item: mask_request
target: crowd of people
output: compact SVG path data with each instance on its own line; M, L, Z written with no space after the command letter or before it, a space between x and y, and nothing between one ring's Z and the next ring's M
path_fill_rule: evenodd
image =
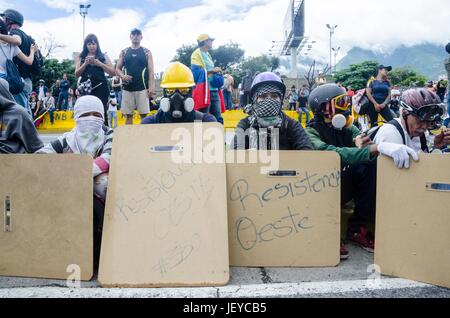
M144 124L168 124L202 122L223 122L222 113L232 105L232 94L235 83L233 77L215 66L210 53L215 39L204 33L197 38L198 48L191 56L191 68L178 62L170 63L160 80L163 93L159 109L155 115L147 117L150 111L149 99L155 94L153 57L150 50L141 46L142 31L134 28L130 33L131 46L122 50L116 67L101 49L99 39L91 33L84 41L82 51L77 60L75 74L79 79L74 107L75 128L47 145L43 144L33 124L31 113L36 117L45 109L51 111L69 109L71 91L66 75L49 90L41 80L35 94L31 93L29 72L20 74L25 84L22 91L16 94L11 93L12 80L5 62L15 57L29 67L38 48L34 43L26 50L22 47L26 42L15 32L23 25L23 17L16 10L6 10L0 23L2 50L7 49L5 59L0 58L0 154L31 153L45 154L54 153L89 154L94 160L93 168L96 234L99 240L107 191L109 166L113 145L113 128L117 127L117 106L127 117L127 124L132 124L133 114L137 109ZM253 75L248 72L239 85L240 102L247 115L237 126L231 149L253 149L334 151L340 155L342 168L342 205L354 199L355 205L354 213L349 222L346 238L373 252L374 242L367 225L374 219L376 208L376 162L380 154L392 158L399 169L409 168L411 159L418 160L418 153L448 152L450 143L450 130L443 126L445 111L443 86L441 80L436 86L436 92L429 88L412 88L395 94L388 80L389 66L380 65L364 91L367 101L357 113L369 116L371 130L362 130L354 120L354 104L356 92L339 84L327 83L324 77L319 78L311 92L305 85L298 92L294 85L289 91L278 73L266 72ZM292 119L283 112L283 103L287 99L290 109L299 110L299 121ZM113 77L113 93L109 88L105 73ZM349 257L346 246L341 244L341 258ZM399 106L398 117L391 109L392 104ZM306 114L306 129L301 126L303 112ZM378 128L380 115L386 123ZM430 134L431 130L438 130L437 134ZM31 100L22 98L31 94ZM311 110L313 118L308 115Z

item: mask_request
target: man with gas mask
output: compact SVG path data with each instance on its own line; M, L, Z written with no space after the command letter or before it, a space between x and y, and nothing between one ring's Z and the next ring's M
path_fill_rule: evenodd
M368 138L362 138L357 127L353 125L353 119L351 115L351 99L347 94L345 89L335 84L326 84L316 88L310 95L309 104L315 116L306 129L315 150L326 151L335 151L340 155L342 168L341 179L341 201L343 205L354 199L355 207L353 216L349 219L348 226L347 239L358 244L370 253L374 251L374 241L367 229L367 225L375 217L376 191L376 159L378 155L377 146L367 142ZM348 258L348 252L344 244L341 244L341 258ZM356 143L369 144L361 148L356 147Z
M83 96L77 100L74 109L75 128L44 147L36 152L40 154L70 153L79 154L86 154L90 156L94 159L93 166L94 190L94 259L96 264L98 263L100 250L103 221L107 189L109 169L113 140L113 130L104 125L104 107L102 101L98 98L94 96Z
M142 122L142 124L157 124L180 123L187 123L196 121L209 122L217 122L214 116L210 114L205 114L194 110L195 106L192 97L192 90L195 85L193 74L189 68L183 64L178 62L176 62L169 65L164 72L161 82L161 87L164 91L164 96L160 102L160 108L156 115L145 118Z
M237 127L236 133L231 145L231 149L241 150L245 149L266 150L312 150L312 146L306 133L299 123L285 115L282 110L282 105L286 91L286 86L276 74L269 72L257 74L253 82L250 94L251 104L245 107L245 112L250 116L240 121Z

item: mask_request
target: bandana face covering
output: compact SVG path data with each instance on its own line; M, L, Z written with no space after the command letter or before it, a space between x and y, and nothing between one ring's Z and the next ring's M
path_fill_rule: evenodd
M104 137L103 126L103 119L98 117L92 116L87 117L82 117L76 120L76 127L73 138L71 138L71 142L69 142L69 145L75 153L84 154L88 154L95 158L98 151L103 144Z
M261 96L270 93L276 93L280 95L280 99L276 99L272 97L267 97L261 101L255 102L247 108L249 115L249 120L252 127L256 122L259 127L265 128L270 127L277 127L281 126L282 120L281 114L282 108L282 104L281 100L282 92L277 86L268 84L260 87L256 92L254 98L256 100Z

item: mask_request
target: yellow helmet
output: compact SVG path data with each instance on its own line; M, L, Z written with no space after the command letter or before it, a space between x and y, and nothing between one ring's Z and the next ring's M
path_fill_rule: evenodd
M187 89L195 86L195 83L193 75L191 71L188 67L183 64L179 62L174 62L169 65L166 69L162 77L161 84L161 88L170 90L179 89Z

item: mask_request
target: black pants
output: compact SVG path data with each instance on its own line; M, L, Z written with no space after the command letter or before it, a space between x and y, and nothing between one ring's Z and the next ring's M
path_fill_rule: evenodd
M370 103L369 104L367 109L367 113L369 117L371 127L375 127L378 126L378 115L381 114L381 115L386 122L392 121L394 118L391 111L389 107L387 106L379 112L376 111L375 108L374 104Z
M358 233L361 226L367 226L369 222L374 221L376 208L376 182L377 168L375 164L361 164L345 168L342 173L341 194L341 202L343 206L354 198L355 204L354 215L349 220L348 229L348 233Z
M295 112L296 108L296 103L289 103L289 111L294 110Z

